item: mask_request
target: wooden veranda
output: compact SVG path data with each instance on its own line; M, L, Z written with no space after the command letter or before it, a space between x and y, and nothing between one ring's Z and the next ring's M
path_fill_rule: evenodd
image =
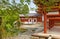
M39 13L43 13L42 14L44 17L44 33L47 33L47 29L51 29L54 25L54 22L59 21L60 21L60 9L60 5L58 6L51 6L51 11L58 11L59 13L59 14L55 15L50 14L52 15L46 15L49 13L44 10L42 12L41 6L39 4L37 12ZM47 28L47 18L49 21L49 28ZM46 9L46 7L43 8Z

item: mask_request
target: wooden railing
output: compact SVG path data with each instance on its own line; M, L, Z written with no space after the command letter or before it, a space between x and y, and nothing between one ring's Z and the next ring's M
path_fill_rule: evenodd
M49 28L50 30L53 26L54 28L54 26L56 22L60 22L60 14L56 15L47 15L47 19L49 20Z

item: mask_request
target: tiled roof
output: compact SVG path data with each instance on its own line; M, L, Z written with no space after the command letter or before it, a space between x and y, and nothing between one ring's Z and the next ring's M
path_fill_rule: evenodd
M35 13L28 13L30 14L26 14L26 16L41 16L41 14ZM25 16L22 14L18 15L21 16Z

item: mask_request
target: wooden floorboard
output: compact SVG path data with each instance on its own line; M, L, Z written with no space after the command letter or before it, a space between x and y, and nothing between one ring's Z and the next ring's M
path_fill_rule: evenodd
M37 36L40 37L38 36L43 37L49 37L50 34L52 37L53 38L60 39L60 26L54 26L51 30L47 30L47 33L45 34L42 32L38 33L34 33L33 36Z

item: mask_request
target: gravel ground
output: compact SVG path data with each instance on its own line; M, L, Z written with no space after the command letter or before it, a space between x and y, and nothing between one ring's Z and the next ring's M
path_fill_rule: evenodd
M33 31L29 31L29 30L23 33L21 33L17 36L8 38L5 39L32 39L32 36L30 36L34 33L39 32L43 31L43 28L41 28L37 29L35 32ZM37 39L40 39L36 37L34 37ZM41 29L42 29L42 30L41 31Z

